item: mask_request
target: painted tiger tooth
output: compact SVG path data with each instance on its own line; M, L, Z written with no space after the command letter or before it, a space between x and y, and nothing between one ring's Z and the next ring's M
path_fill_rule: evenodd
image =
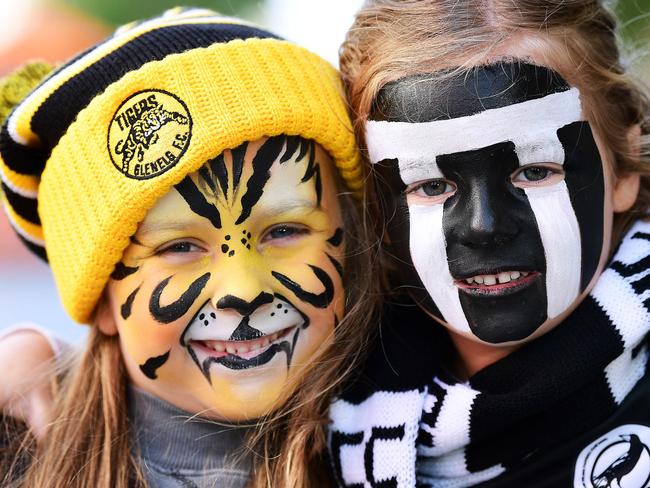
M499 273L497 277L498 281L500 284L510 282L511 280L511 278L510 273L506 272L501 272L503 273Z
M514 272L510 272L510 278L513 280L519 279L521 275L521 273L517 271L512 271Z
M495 285L497 281L497 278L493 275L485 275L483 281L485 285Z

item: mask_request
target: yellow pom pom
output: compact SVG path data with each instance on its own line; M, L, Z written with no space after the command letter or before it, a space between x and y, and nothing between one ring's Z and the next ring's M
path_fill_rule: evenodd
M19 103L53 70L54 67L44 62L31 62L24 65L17 70L10 74L0 80L0 124L6 119L15 106Z

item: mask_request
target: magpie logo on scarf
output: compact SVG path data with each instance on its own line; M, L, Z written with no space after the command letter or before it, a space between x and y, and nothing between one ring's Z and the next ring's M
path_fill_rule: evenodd
M340 486L357 488L374 487L408 488L417 487L467 487L496 478L536 451L559 445L597 426L613 413L647 372L649 352L647 339L650 328L650 223L637 222L624 238L609 266L602 274L590 294L560 326L463 382L456 382L438 374L411 389L391 388L381 384L382 373L374 372L375 383L360 396L354 384L330 407L331 426L329 438L332 463ZM440 327L431 320L430 327Z

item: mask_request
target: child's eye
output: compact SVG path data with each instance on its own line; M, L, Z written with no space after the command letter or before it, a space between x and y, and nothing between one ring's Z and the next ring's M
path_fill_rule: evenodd
M287 240L296 238L310 233L309 228L295 224L281 224L272 227L267 230L260 241L262 243L274 240Z
M455 185L448 181L440 179L431 180L416 184L416 185L406 190L407 193L426 198L429 197L438 197L449 193L453 193L456 189Z
M156 255L182 254L194 252L199 252L204 250L197 245L191 242L185 241L179 241L163 246L156 251Z
M511 178L513 182L526 183L533 183L544 182L548 180L551 181L555 175L562 175L562 170L558 168L554 168L546 166L526 166L515 172Z

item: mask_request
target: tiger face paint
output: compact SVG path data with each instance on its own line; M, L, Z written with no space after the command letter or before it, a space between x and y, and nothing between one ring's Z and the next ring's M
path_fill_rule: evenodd
M593 279L605 250L604 227L605 183L601 158L588 122L583 119L579 90L568 85L556 72L532 64L505 62L484 66L436 85L425 76L403 78L381 89L367 126L367 144L370 158L379 174L379 191L385 206L393 252L403 263L403 278L415 299L428 312L458 334L489 344L515 343L527 340L538 331L543 330L572 308Z
M316 359L316 352L331 340L334 327L343 312L343 229L331 159L317 144L295 137L274 137L241 145L218 156L179 183L149 211L113 274L107 290L111 312L117 326L130 379L138 386L188 411L227 420L252 419L269 412L295 386L304 367Z

